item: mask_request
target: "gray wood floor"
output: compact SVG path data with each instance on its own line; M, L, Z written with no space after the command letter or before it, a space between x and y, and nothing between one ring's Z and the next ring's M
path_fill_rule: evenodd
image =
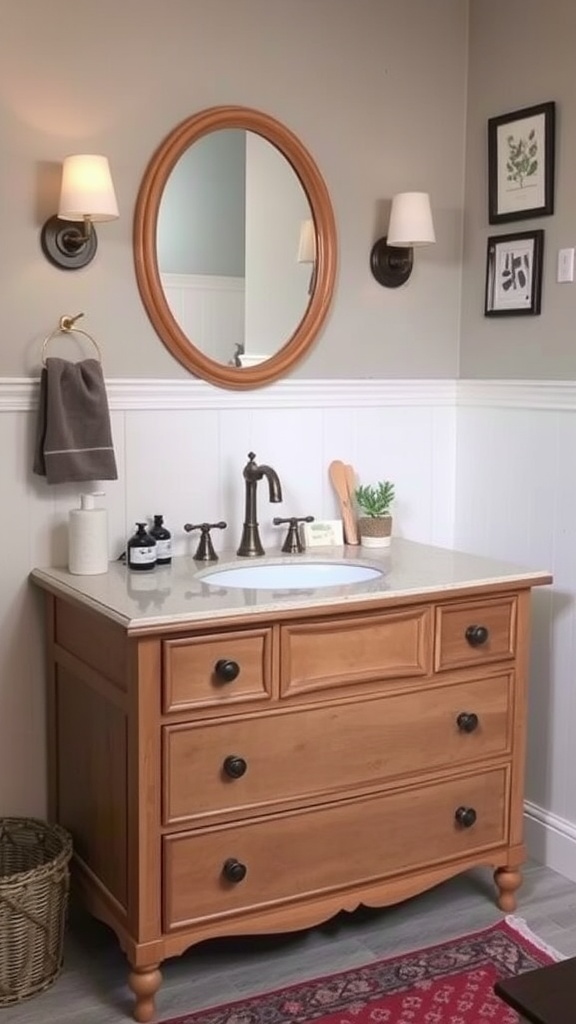
M492 924L502 916L495 904L491 871L475 870L445 883L431 891L396 906L379 910L361 910L351 915L341 915L317 929L282 936L214 941L202 944L163 965L164 980L157 999L157 1021L185 1012L237 999L443 941ZM63 974L50 990L15 1007L0 1009L0 1024L128 1024L131 1001L126 985L126 962L110 930L73 909L68 930ZM576 884L533 862L526 865L517 913L540 938L565 955L576 955Z

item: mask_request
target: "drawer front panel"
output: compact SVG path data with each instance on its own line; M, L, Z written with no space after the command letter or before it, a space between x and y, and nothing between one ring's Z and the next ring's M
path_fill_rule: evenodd
M392 678L426 675L431 671L432 657L432 628L431 613L428 608L416 607L397 611L353 618L341 618L332 621L283 626L281 633L281 696L290 696Z
M165 640L162 645L162 664L163 686L162 706L164 714L191 708L208 707L268 699L272 696L272 629L256 629L195 638Z
M167 836L163 842L164 902L163 913L165 930L172 930L215 916L232 916L251 908L271 906L312 895L343 890L422 867L456 859L505 843L508 827L507 815L508 773L504 767L478 775L437 783L411 790L363 798L305 812L284 814L196 833ZM476 821L467 828L462 822L464 811L472 818L472 810ZM240 881L231 880L245 868L245 875Z
M517 596L437 607L436 628L436 644L435 667L437 671L491 662L515 656L516 640Z
M266 714L231 721L165 727L163 735L164 765L163 817L165 825L242 810L265 810L294 799L327 800L354 788L376 786L391 779L508 753L511 745L512 673L504 673L491 677L360 702Z

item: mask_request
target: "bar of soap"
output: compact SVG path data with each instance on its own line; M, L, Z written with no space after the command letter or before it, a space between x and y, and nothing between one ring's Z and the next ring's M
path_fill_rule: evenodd
M318 520L310 523L300 523L301 539L305 547L330 546L342 546L344 542L343 537L343 525L342 520L336 520L322 521Z

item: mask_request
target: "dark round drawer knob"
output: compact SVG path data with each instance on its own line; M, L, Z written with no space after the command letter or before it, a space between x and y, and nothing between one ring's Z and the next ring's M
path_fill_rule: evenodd
M247 763L245 759L236 755L228 755L223 762L223 768L226 775L231 778L236 779L242 777L245 773L247 769Z
M218 678L223 682L231 682L236 679L240 672L240 667L237 662L227 659L219 659L216 663L215 668L215 672Z
M466 629L465 636L466 640L471 646L475 647L484 645L487 641L489 636L489 631L485 626L479 625L471 625Z
M225 862L223 868L223 876L229 881L233 883L239 883L244 879L247 873L247 869L246 866L235 858L228 858Z
M470 807L459 806L455 812L455 819L458 824L464 828L469 828L473 826L477 819L477 815L475 809Z
M479 720L477 714L470 712L461 712L457 718L457 726L460 731L467 733L471 733L476 730L479 724Z

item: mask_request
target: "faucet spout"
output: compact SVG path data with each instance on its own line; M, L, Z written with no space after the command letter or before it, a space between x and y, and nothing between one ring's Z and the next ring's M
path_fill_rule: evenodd
M269 489L269 499L271 503L278 503L282 501L282 490L280 480L275 470L266 464L258 465L255 461L255 453L249 451L248 456L249 461L244 468L243 475L245 482L245 518L240 546L237 551L238 555L248 557L260 556L265 554L259 534L257 514L257 485L259 481L266 477Z
M261 465L259 468L262 476L265 476L268 481L269 491L269 501L272 503L277 503L282 502L282 490L280 480L275 470L267 465Z

